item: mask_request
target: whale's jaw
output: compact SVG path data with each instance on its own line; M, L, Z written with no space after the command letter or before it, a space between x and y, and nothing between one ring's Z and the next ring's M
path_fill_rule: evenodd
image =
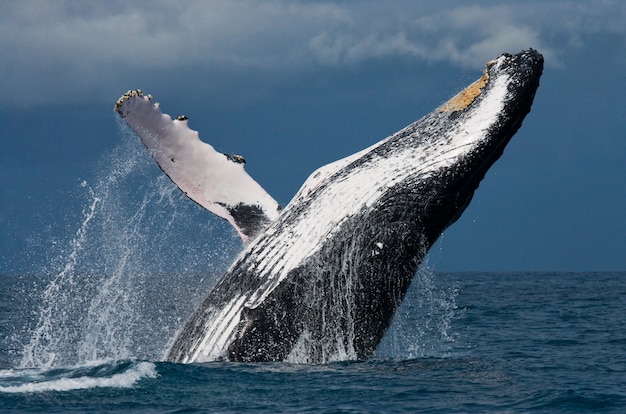
M482 78L439 108L390 137L361 152L321 168L310 177L298 193L266 230L252 240L181 331L168 353L167 360L186 363L224 359L236 361L277 361L288 360L314 363L345 359L365 359L375 351L424 256L440 234L461 215L487 171L498 158L530 109L543 67L543 57L533 49L514 55L503 55L489 63Z

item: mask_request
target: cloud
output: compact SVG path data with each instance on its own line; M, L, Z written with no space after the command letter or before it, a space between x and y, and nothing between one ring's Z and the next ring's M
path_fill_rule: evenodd
M79 99L79 91L110 87L120 75L195 67L263 71L293 71L324 66L341 67L358 65L373 60L392 58L412 59L416 61L444 62L465 67L480 67L488 60L505 51L514 52L530 46L541 50L550 62L559 62L559 57L570 48L583 46L585 34L608 33L624 38L626 29L625 6L619 1L570 2L552 1L514 3L503 5L490 1L477 2L472 7L461 1L444 1L429 6L410 1L384 2L238 1L226 0L173 2L155 0L94 2L50 1L23 0L19 2L3 2L0 11L0 103L53 102L60 99Z

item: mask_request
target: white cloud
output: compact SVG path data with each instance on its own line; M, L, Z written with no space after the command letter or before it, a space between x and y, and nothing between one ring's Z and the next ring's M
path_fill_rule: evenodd
M354 66L370 60L398 57L424 61L441 61L463 66L480 67L488 60L505 51L514 52L527 47L537 48L553 63L569 48L582 46L586 33L609 33L625 37L626 7L621 1L564 2L560 1L522 2L504 5L484 0L471 7L461 0L422 5L413 1L381 2L375 1L353 2L234 1L228 0L171 2L162 0L90 2L22 0L18 2L3 2L0 8L0 99L3 103L56 100L67 90L90 90L97 84L104 88L122 73L174 69L194 66L262 70L288 70L319 66Z

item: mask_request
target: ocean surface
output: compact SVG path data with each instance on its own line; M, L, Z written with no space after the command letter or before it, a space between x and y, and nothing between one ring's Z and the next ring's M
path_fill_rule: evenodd
M154 326L168 322L167 312L180 312L164 300L149 301L155 309L163 307L162 320L153 315L143 323L134 319L132 312L142 314L141 307L127 307L122 317L96 335L93 318L106 326L106 318L77 316L62 293L55 291L61 306L55 308L45 296L51 293L50 284L54 281L59 288L74 284L52 277L3 275L0 283L0 412L188 412L315 412L338 413L380 412L626 412L626 273L436 273L420 271L390 331L372 360L361 362L347 361L321 365L286 363L214 363L185 365L162 362L162 352L169 340L165 330L156 333ZM77 310L86 315L94 303L90 303ZM104 303L97 306L107 312Z

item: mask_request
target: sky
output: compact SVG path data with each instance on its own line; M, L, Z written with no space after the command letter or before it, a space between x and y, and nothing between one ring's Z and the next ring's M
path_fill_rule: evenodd
M434 109L480 76L486 62L505 52L516 53L532 46L545 56L545 69L532 110L498 162L491 168L461 219L445 232L429 254L428 266L436 271L626 271L626 3L620 0L580 1L388 1L132 1L85 2L24 0L0 3L0 235L0 273L21 273L45 267L53 244L70 242L78 230L85 207L85 183L96 183L111 172L103 165L119 152L129 138L112 112L114 103L126 90L138 88L152 94L165 113L189 116L189 126L220 151L245 155L248 171L279 203L286 204L313 169L374 144ZM220 231L207 231L210 213L183 206L190 214L186 235L200 250L220 244ZM155 166L132 183L132 192L139 193L161 174ZM180 197L175 203L192 203Z

